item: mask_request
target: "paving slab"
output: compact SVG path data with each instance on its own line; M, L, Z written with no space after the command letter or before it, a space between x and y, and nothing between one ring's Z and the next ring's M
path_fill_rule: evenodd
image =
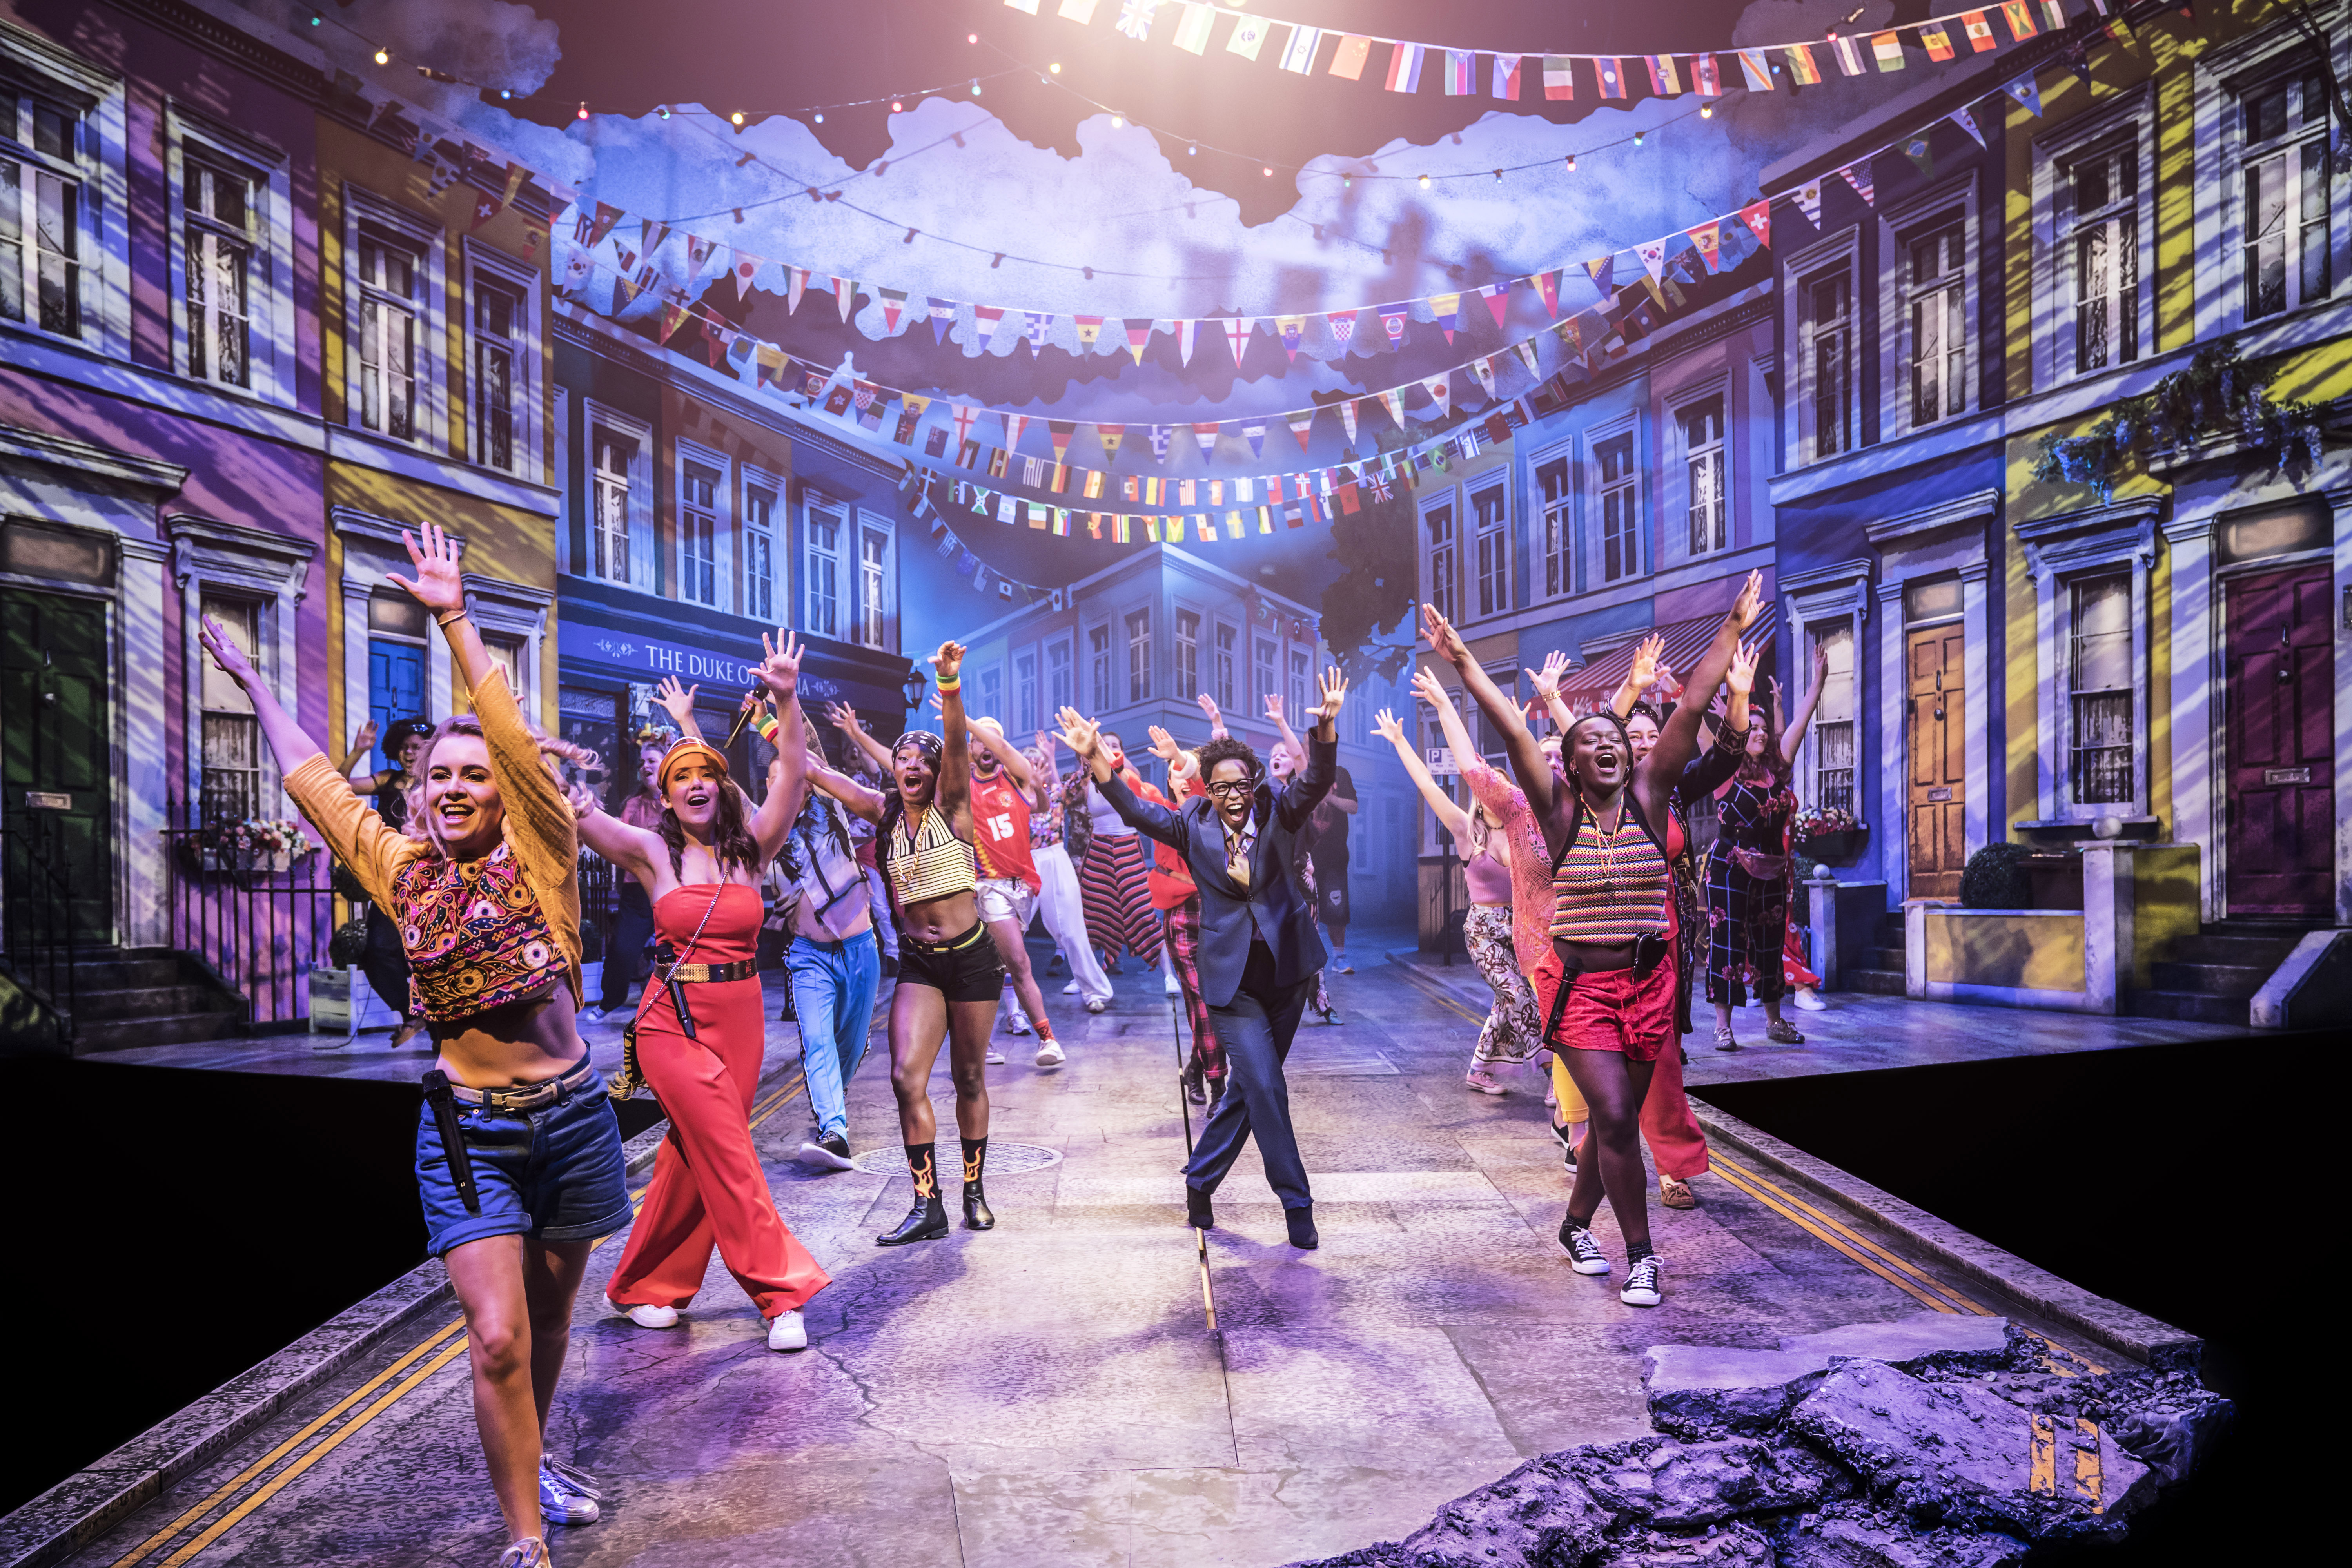
M572 1564L1020 1564L1024 1568L1285 1563L1410 1534L1451 1500L1547 1452L1650 1434L1642 1373L1649 1345L1692 1342L1778 1353L1784 1340L1918 1315L1920 1300L1831 1240L1716 1175L1699 1178L1697 1210L1652 1215L1668 1265L1666 1305L1647 1312L1620 1303L1615 1280L1574 1276L1554 1237L1568 1188L1538 1091L1485 1098L1462 1087L1474 1026L1393 965L1330 980L1344 1024L1303 1028L1291 1100L1318 1194L1321 1248L1292 1250L1254 1153L1221 1191L1208 1258L1223 1333L1209 1332L1178 1173L1185 1141L1159 975L1129 971L1105 1015L1056 1008L1069 1065L1034 1069L1026 1040L1004 1040L1010 1065L991 1070L993 1142L1050 1148L1058 1163L990 1182L999 1228L895 1250L872 1246L909 1201L904 1173L814 1173L791 1158L806 1131L805 1102L788 1102L754 1131L781 1212L836 1281L809 1307L810 1352L767 1353L756 1316L717 1262L677 1330L648 1332L604 1313L600 1293L621 1247L610 1239L593 1257L550 1440L605 1486L605 1520L554 1535L556 1561ZM436 1311L351 1360L77 1551L46 1553L80 1565L494 1563L501 1533L483 1474L462 1360L417 1359L338 1415L336 1407L455 1314ZM862 1151L898 1142L881 1054L850 1085L853 1142ZM797 1056L790 1026L774 1027L771 1068ZM1596 1229L1622 1268L1622 1247L1606 1209Z

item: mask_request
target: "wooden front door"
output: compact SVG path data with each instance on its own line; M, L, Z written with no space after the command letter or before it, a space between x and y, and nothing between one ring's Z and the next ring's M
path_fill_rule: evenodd
M2227 866L2223 900L2229 915L2327 920L2333 917L2334 761L2333 663L2330 568L2325 563L2236 579L2227 589Z
M7 828L8 919L26 921L47 936L69 933L79 942L101 944L112 942L111 766L106 606L97 602L40 592L0 592L0 818Z
M1964 781L1966 723L1963 698L1963 627L1956 623L1907 633L1908 711L1906 729L1908 897L1958 899L1966 854Z

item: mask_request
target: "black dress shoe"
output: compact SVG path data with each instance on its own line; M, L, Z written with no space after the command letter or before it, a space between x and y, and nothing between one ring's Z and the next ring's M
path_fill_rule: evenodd
M1181 1075L1183 1090L1187 1098L1194 1104L1206 1104L1208 1098L1207 1091L1201 1069L1197 1064L1188 1064Z
M981 1185L976 1184L966 1184L963 1194L963 1226L969 1230L982 1231L992 1229L995 1220ZM941 1229L945 1228L943 1220Z
M1188 1226L1203 1230L1214 1227L1211 1194L1187 1182L1186 1188Z
M1319 1238L1314 1220L1310 1206L1286 1209L1286 1219L1290 1245L1304 1251L1318 1247Z
M925 1198L918 1198L900 1225L890 1232L877 1237L877 1245L884 1247L899 1246L924 1239L934 1239L945 1237L949 1227L943 1205L937 1194Z

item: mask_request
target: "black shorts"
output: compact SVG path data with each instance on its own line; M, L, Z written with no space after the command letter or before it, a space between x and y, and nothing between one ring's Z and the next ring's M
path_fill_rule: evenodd
M940 991L947 1002L998 1001L1005 972L997 949L984 924L976 922L966 933L945 943L929 943L900 933L898 985L918 984Z
M1349 863L1347 856L1332 857L1316 857L1313 861L1317 888L1317 918L1321 924L1343 926L1349 923Z

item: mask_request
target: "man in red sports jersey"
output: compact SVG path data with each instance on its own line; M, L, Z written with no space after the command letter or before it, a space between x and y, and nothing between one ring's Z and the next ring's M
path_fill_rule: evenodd
M979 912L995 942L1006 969L1006 984L1034 1028L1040 1044L1034 1059L1039 1067L1060 1066L1066 1058L1045 1013L1042 993L1033 974L1024 939L1042 886L1031 850L1030 824L1034 779L1027 760L1005 740L996 719L982 716L971 722L971 816L980 877L975 895ZM1016 1013L1013 1032L1021 1032Z

